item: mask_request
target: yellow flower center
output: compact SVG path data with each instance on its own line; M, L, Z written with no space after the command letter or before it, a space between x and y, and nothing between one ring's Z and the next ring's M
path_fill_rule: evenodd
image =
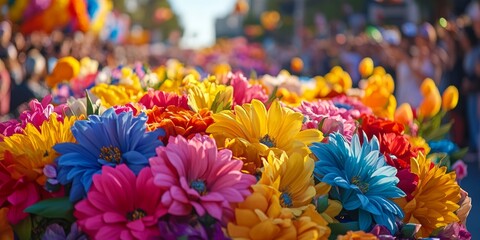
M276 145L273 138L272 138L267 134L259 140L260 142L261 143L265 145L270 148L275 147Z
M103 147L100 149L100 153L99 158L109 162L114 162L118 165L121 161L121 152L119 148L118 147L110 146L108 147Z
M127 214L127 220L130 221L134 221L142 218L146 216L148 214L142 209L138 208L133 211L128 213Z
M357 176L356 176L352 178L351 182L359 188L362 193L366 193L367 192L369 188L369 184L361 181L359 177Z

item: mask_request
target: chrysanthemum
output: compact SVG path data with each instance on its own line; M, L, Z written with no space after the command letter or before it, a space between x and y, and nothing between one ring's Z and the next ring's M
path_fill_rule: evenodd
M148 158L155 154L155 148L162 144L157 138L164 133L160 129L153 132L146 132L146 122L147 118L144 113L134 117L132 112L115 113L113 108L106 111L103 115L99 116L94 115L90 116L88 120L83 120L75 122L71 129L77 143L66 143L58 144L53 148L62 155L57 158L58 170L58 179L62 185L73 183L70 194L70 201L77 201L84 197L91 185L93 175L101 172L102 165L114 166L124 163L137 174L143 168L148 165Z
M404 192L396 186L399 180L396 176L397 171L394 167L388 166L379 151L379 144L375 136L369 143L364 135L364 144L360 144L359 136L354 134L351 144L339 133L334 133L330 135L328 143L316 143L310 148L317 158L314 174L317 179L332 186L331 194L333 198L339 199L346 210L358 210L360 229L365 230L369 230L373 222L387 227L392 233L396 233L396 228L395 219L404 217L402 211L391 199L405 196Z
M371 115L372 111L369 107L365 106L362 102L353 97L348 97L345 95L340 95L331 99L331 100L334 104L336 107L346 109L349 115L356 119L360 117L360 116L364 114L367 115Z
M235 239L277 239L281 238L286 239L328 239L330 234L330 230L327 225L328 224L315 210L314 206L309 204L300 217L296 218L293 214L290 209L281 207L280 202L280 193L274 187L261 184L257 184L252 187L254 191L244 202L238 204L235 210L235 217L232 221L228 223L227 230L229 236Z
M128 166L124 164L120 164L115 168L108 166L103 166L100 174L93 176L93 184L86 198L75 205L75 211L74 215L77 219L80 227L86 234L95 239L146 239L159 235L159 230L157 226L158 219L166 214L167 210L161 204L161 200L162 190L156 187L153 182L153 176L150 168L147 167L141 170L137 178Z
M314 162L310 157L302 155L298 153L293 153L290 157L284 152L277 157L273 152L270 152L267 159L264 164L264 171L260 180L259 183L271 186L273 186L276 181L279 181L278 188L280 192L280 202L282 207L287 208L291 208L293 213L297 216L301 214L301 210L311 203L316 192L315 190L313 178Z
M235 111L225 111L213 115L215 122L207 128L207 133L212 133L217 140L224 138L232 139L236 138L254 145L257 150L262 153L271 148L277 148L290 153L295 149L305 148L313 142L317 142L322 140L322 135L320 131L313 129L301 130L303 118L302 114L295 112L292 110L281 106L277 100L273 102L268 111L263 103L254 99L251 104L245 104L242 106L235 106Z
M332 101L326 100L318 100L314 102L309 102L303 101L299 107L294 110L301 113L305 116L305 120L303 124L303 129L320 129L325 136L327 136L333 132L338 132L345 136L349 140L350 140L357 128L355 120L349 114L346 109L342 109L335 106Z
M103 106L107 107L107 108L118 105L122 105L126 104L130 102L137 102L138 100L143 94L142 90L139 88L131 87L124 85L109 85L102 83L97 85L90 90L92 94L93 94L101 100Z
M9 170L15 176L27 176L30 181L35 181L41 186L45 184L46 179L43 173L43 167L48 164L52 164L58 155L52 148L54 145L59 143L74 142L75 140L70 129L76 119L75 117L65 118L62 123L57 119L57 115L53 113L48 120L43 122L38 128L32 124L27 124L23 134L15 134L9 137L5 138L3 142L0 142L0 152L10 152L13 161L9 165ZM5 159L2 153L0 161Z
M203 82L197 85L192 85L188 90L188 103L191 109L197 112L203 109L209 109L215 113L219 112L223 110L231 109L232 104L233 92L233 86L227 86L215 83L216 82L206 79Z
M166 146L170 136L174 136L181 135L190 140L197 133L204 135L207 127L213 123L212 111L206 109L202 109L198 112L196 112L175 106L169 106L165 108L154 106L146 111L148 117L147 124L147 129L150 131L160 128L164 129L166 134L160 138Z
M170 214L178 216L190 215L193 209L200 217L207 213L216 219L221 221L230 214L231 208L230 204L243 201L246 196L250 195L250 186L256 182L255 176L247 174L241 173L242 162L238 160L232 160L231 151L226 149L218 151L214 140L206 136L198 135L190 140L186 140L183 136L171 137L167 147L158 147L156 150L157 156L150 158L150 163L154 176L154 182L156 186L165 191L162 197L162 203L167 207Z
M242 73L238 73L234 74L230 72L227 76L230 80L230 84L233 88L233 105L241 105L246 103L250 103L253 99L257 99L262 102L266 102L268 100L268 96L262 86L257 84L255 85L250 84L247 79Z
M188 100L186 96L185 95L181 95L181 96L174 93L170 93L161 91L153 91L152 89L148 89L150 90L139 100L139 103L143 104L147 109L152 109L154 105L155 106L160 107L167 107L171 105L172 105L186 109L189 109L188 104Z
M457 185L455 172L446 172L446 167L431 166L434 165L420 152L418 158L411 158L411 171L418 176L419 182L416 189L412 194L413 198L410 202L403 198L395 201L401 206L405 213L404 223L419 223L422 225L419 233L419 237L427 237L437 228L446 226L451 223L460 221L458 217L454 212L459 208L458 203L460 199L460 187Z

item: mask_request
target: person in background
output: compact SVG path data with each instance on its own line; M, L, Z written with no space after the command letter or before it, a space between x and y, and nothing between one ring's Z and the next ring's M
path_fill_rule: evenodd
M1 59L0 61L0 119L5 120L6 116L9 112L10 108L10 102L11 80L8 71L5 66L5 65Z

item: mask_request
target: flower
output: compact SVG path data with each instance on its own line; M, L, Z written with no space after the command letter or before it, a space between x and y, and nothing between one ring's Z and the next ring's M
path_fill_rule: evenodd
M459 223L464 224L465 226L467 218L471 210L472 206L472 201L471 197L469 197L467 192L465 190L461 189L460 190L461 199L458 203L459 207L460 206L458 210L455 212L459 219Z
M87 236L85 236L83 232L80 231L76 222L71 225L70 230L67 235L64 229L61 225L55 223L50 225L46 228L45 233L42 237L42 240L88 240Z
M15 134L9 137L5 138L3 142L0 142L0 152L9 152L12 158L11 162L7 163L9 170L16 180L25 175L29 181L35 181L41 186L45 184L46 178L43 172L43 168L48 164L52 164L58 155L51 147L59 143L74 142L75 140L70 129L76 119L75 117L65 118L63 122L58 121L56 114L53 113L48 120L42 123L39 128L28 122L23 134ZM2 153L0 160L5 160Z
M103 106L107 108L118 105L124 105L131 102L137 102L143 94L140 88L135 86L136 85L131 86L121 85L108 85L104 83L101 83L90 89L91 93L93 94L101 100Z
M267 94L260 84L250 84L245 76L241 73L234 74L230 73L226 76L230 79L230 84L233 88L233 106L237 105L241 105L246 103L250 103L253 99L257 99L263 102L267 102L268 98Z
M429 141L428 144L430 148L430 152L433 153L446 153L450 155L458 150L458 146L453 142L451 140L445 139L441 139L443 140L435 141Z
M189 109L188 104L188 100L186 96L182 95L180 96L174 93L170 93L161 91L154 91L153 89L149 89L147 93L141 98L140 97L139 103L143 104L147 109L152 109L154 105L155 106L162 107L167 107L171 105L172 105L185 109Z
M359 222L361 230L368 230L373 222L383 225L389 229L391 233L395 233L397 229L395 222L396 217L403 217L402 210L389 198L397 198L405 196L405 193L396 186L399 180L396 176L397 170L393 167L387 165L379 151L379 145L378 140L374 136L369 143L364 135L364 143L362 145L357 134L354 134L351 145L340 133L334 133L330 135L328 143L316 143L310 148L318 160L315 164L314 176L320 181L324 182L332 186L331 195L342 202L344 209L349 210L359 210Z
M467 171L468 167L462 160L458 160L450 167L455 171L457 180L461 180L467 176Z
M293 59L292 57L290 64L290 68L291 68L293 72L299 73L303 70L304 64L302 59L298 57L294 57Z
M76 204L74 215L80 228L89 236L96 239L147 239L159 235L159 230L157 226L158 219L167 213L167 209L161 205L162 190L155 186L151 169L148 167L143 168L136 178L135 173L125 164L120 164L114 168L107 165L102 167L101 174L97 174L93 176L93 184L85 199Z
M301 130L303 117L301 113L297 113L290 109L282 107L276 99L267 111L264 104L258 100L254 99L251 104L245 104L242 106L235 106L235 111L225 111L213 115L214 123L207 128L207 133L211 133L218 141L222 138L228 138L232 139L237 138L254 145L258 152L263 153L270 148L277 148L290 153L294 150L304 148L311 143L322 140L321 134L318 130L314 129Z
M205 108L211 110L215 113L222 111L222 110L231 109L232 104L233 92L233 86L227 86L215 83L215 82L208 79L197 85L192 85L188 90L188 103L192 110L197 112Z
M11 240L15 239L14 238L14 234L12 228L7 219L8 208L0 208L0 239Z
M301 94L301 85L300 81L297 76L295 76L291 75L288 71L283 70L282 69L277 76L265 75L261 78L261 82L263 83L267 90L268 95L269 94L273 93L275 88L283 88L287 90L292 93Z
M448 111L453 109L457 106L459 98L459 93L458 89L454 86L451 86L447 87L442 96L442 108L444 111Z
M365 78L369 77L373 72L374 64L373 60L371 58L367 57L363 59L362 59L358 67L358 70L362 77Z
M229 239L224 233L221 226L218 222L214 223L209 226L205 226L202 222L203 219L200 219L195 216L185 216L181 217L177 216L165 216L160 220L158 224L160 231L162 239L176 239L180 238L191 239L212 239L225 240Z
M264 160L264 171L260 180L259 183L271 186L275 185L274 183L278 181L278 190L280 193L280 203L283 208L291 208L293 213L297 216L301 215L301 210L311 203L316 193L313 178L314 161L309 157L294 152L289 158L286 153L282 152L278 158L273 152L269 152L267 160Z
M456 222L448 225L444 228L440 232L436 237L437 237L443 240L468 240L472 239L472 237L470 233L466 228L465 226Z
M378 238L374 234L370 233L366 233L362 231L348 231L346 235L341 235L337 237L337 240L377 240Z
M393 79L389 74L377 75L375 74L368 79L364 94L362 98L362 102L367 106L371 107L375 115L389 119L393 119L397 104L395 97L393 94L394 86Z
M362 115L360 120L361 124L359 130L363 132L371 139L375 135L378 139L381 135L382 132L384 134L389 133L394 133L397 135L401 135L404 130L404 126L397 122L382 118L371 115Z
M357 127L356 125L356 121L354 120L346 109L336 107L332 101L326 100L318 100L313 102L309 102L303 101L300 107L295 108L294 110L303 114L305 119L303 125L303 129L320 129L325 136L327 136L333 132L338 132L345 136L349 140L350 140Z
M47 86L52 87L53 87L57 84L63 81L69 81L78 75L78 74L80 70L80 64L78 60L70 56L67 56L62 58L58 60L51 74L51 75L46 78L46 82Z
M400 105L400 106L395 112L394 117L395 121L396 121L404 125L409 126L410 122L411 124L413 120L413 112L411 107L410 104L406 103L404 103Z
M237 204L235 211L235 218L227 224L227 229L228 235L233 238L254 239L276 239L280 238L295 239L318 239L327 240L330 234L330 230L327 225L328 224L315 210L314 205L309 205L303 212L299 218L295 218L290 209L281 207L280 202L280 193L274 187L261 184L252 185L253 190L252 194L246 198L244 202Z
M146 111L148 117L147 124L147 128L150 132L160 128L164 129L165 135L160 138L165 145L167 144L170 136L174 136L181 135L188 139L193 138L198 133L205 135L207 127L214 122L211 111L207 109L201 109L200 111L196 112L175 106L169 106L165 108L154 106Z
M58 172L58 179L62 185L73 183L70 194L70 200L75 202L81 199L88 191L92 183L92 175L100 173L103 165L114 166L124 163L138 175L141 169L148 165L148 158L155 154L155 148L163 144L157 139L164 133L160 129L153 132L146 132L146 117L144 113L134 117L132 112L115 113L113 108L109 108L102 116L91 115L88 120L78 120L71 128L77 143L62 143L54 146L54 150L62 155L57 158Z
M255 176L241 173L242 162L238 160L232 160L231 151L226 149L218 151L214 140L208 137L198 134L193 138L187 141L183 136L171 137L166 147L158 147L156 150L157 156L150 158L150 163L154 177L154 182L156 186L166 192L162 196L162 202L167 208L169 214L177 216L185 216L191 214L193 208L200 217L208 213L208 214L218 220L223 221L223 217L228 217L231 208L230 204L243 201L246 196L250 195L250 186L256 182Z
M413 198L409 201L404 198L394 200L405 211L405 216L403 220L406 223L419 223L422 225L418 235L421 237L427 237L437 228L446 226L451 223L460 221L455 212L459 207L458 203L460 199L460 188L455 180L456 179L455 172L446 173L446 167L439 167L434 165L420 152L417 158L411 158L411 172L418 176L418 186L412 194Z
M364 105L361 101L356 98L352 97L348 97L345 95L340 95L331 99L331 100L337 108L344 109L346 109L348 114L352 117L352 118L357 119L362 115L371 115L372 111L368 106Z
M438 113L442 105L442 99L440 95L439 91L435 84L433 80L429 78L426 78L422 83L420 88L423 96L424 98L417 110L419 116L422 117L432 117Z

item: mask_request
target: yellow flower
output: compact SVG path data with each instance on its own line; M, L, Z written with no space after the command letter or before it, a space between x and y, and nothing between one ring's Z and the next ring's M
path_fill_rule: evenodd
M8 208L0 208L0 239L5 240L13 240L14 238L14 236L12 228L7 219Z
M230 149L232 152L233 158L243 161L243 166L242 171L254 175L260 176L261 172L260 168L262 168L263 164L259 153L252 144L238 139L229 139L221 140L217 137L217 145L219 149L224 148Z
M420 136L413 137L407 135L407 137L409 141L412 146L412 147L417 148L423 148L424 150L423 152L425 156L429 154L431 149L428 144L425 140L425 139Z
M425 78L422 83L420 87L420 90L423 96L429 95L428 94L436 89L438 90L434 81L430 78Z
M335 218L341 211L343 208L339 200L332 200L327 198L327 208L320 212L323 209L317 209L323 218L329 223L335 223L339 222ZM322 182L321 182L316 185L315 184L316 193L315 198L324 197L328 196L328 194L331 188L331 186L326 183Z
M374 235L370 233L366 233L362 231L348 231L346 235L341 235L337 237L337 240L377 240L378 238Z
M458 89L454 86L449 86L444 92L442 96L442 107L444 111L448 111L453 109L457 106L459 97L459 93Z
M315 210L314 205L309 205L300 217L295 218L290 209L282 208L279 201L280 193L273 187L260 184L252 185L253 193L243 202L238 204L235 210L235 217L227 226L227 232L230 237L234 239L253 239L257 240L282 239L319 239L324 240L328 239L330 232L326 222Z
M118 105L124 105L131 102L137 102L143 95L143 91L140 89L135 89L129 88L123 85L109 85L102 83L92 87L91 92L101 100L103 106L107 108Z
M276 95L282 102L287 104L291 107L296 107L300 106L301 102L302 99L294 92L291 92L289 91L285 88L279 88L277 91Z
M390 89L388 85L378 85L375 83L368 83L368 84L365 90L364 96L362 97L362 101L366 106L370 107L376 116L392 119L394 118L394 115L397 104L396 100Z
M300 215L302 209L312 202L312 200L316 193L314 185L313 175L314 163L313 159L295 152L289 158L285 152L280 153L278 157L271 151L268 155L267 160L264 160L264 171L258 183L273 186L275 181L280 180L278 188L280 192L280 203L282 207L291 209L296 216Z
M394 117L395 121L396 121L404 125L409 125L413 120L413 112L411 107L410 104L406 103L404 103L400 105L400 106L395 112Z
M372 59L368 57L363 59L362 59L359 65L359 72L363 78L367 78L369 76L373 73L374 65L374 63Z
M69 81L78 75L80 70L80 65L79 61L74 58L70 56L59 59L54 68L51 74L46 78L46 82L47 86L52 88L57 84L63 81Z
M207 128L207 132L213 134L214 138L219 142L217 139L233 139L237 138L242 141L252 144L260 153L264 153L271 148L278 148L290 154L295 150L307 149L307 146L312 143L321 141L323 137L321 132L315 129L302 130L303 115L292 110L281 106L278 100L273 101L268 111L263 103L257 100L253 100L252 103L245 104L242 106L235 106L234 111L228 110L213 115L214 123Z
M63 123L58 121L56 114L52 114L49 119L42 124L39 131L33 124L27 124L23 134L15 134L9 137L4 138L4 141L0 143L0 152L4 152L7 151L12 154L14 164L12 176L15 178L19 178L26 175L29 180L36 181L42 186L45 182L45 177L43 173L43 167L48 164L52 164L58 155L53 149L53 146L58 143L69 142L74 142L75 140L70 129L76 119L75 117L65 118ZM0 162L4 158L3 153L0 157Z
M438 89L435 88L430 91L427 95L425 95L423 100L420 105L418 109L418 112L419 116L426 117L432 117L434 116L440 111L442 103L442 99L438 90Z
M211 80L206 80L201 83L197 85L193 85L189 88L188 93L188 102L193 111L197 112L202 109L208 109L215 113L219 112L223 110L231 109L232 102L233 96L233 86L227 86L215 83L215 79Z
M216 64L213 70L213 74L216 76L222 76L228 74L230 71L231 73L231 68L229 64L226 63Z
M411 172L418 176L418 186L412 194L413 199L408 201L404 198L394 200L405 212L404 223L416 223L421 224L421 228L418 234L419 237L428 237L435 229L446 226L451 223L458 222L459 219L455 212L459 207L458 203L460 199L460 188L456 181L456 176L455 172L446 173L446 167L432 166L430 161L420 152L418 158L411 158Z

